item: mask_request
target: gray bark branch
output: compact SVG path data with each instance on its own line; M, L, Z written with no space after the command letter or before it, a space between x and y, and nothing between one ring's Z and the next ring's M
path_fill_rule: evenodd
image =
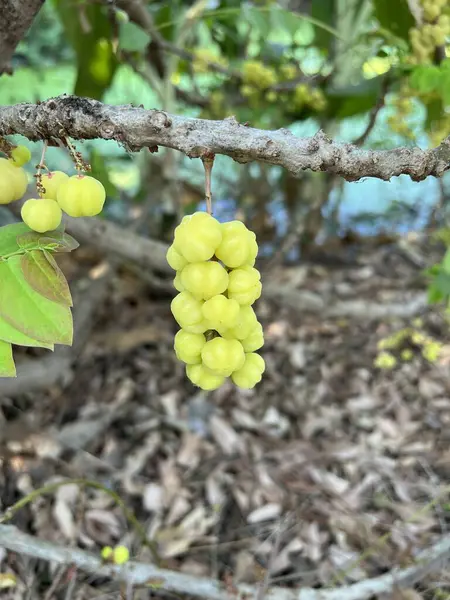
M100 556L75 548L59 546L24 533L13 526L0 525L0 546L11 551L63 565L74 565L86 572L100 576L105 576L121 582L136 585L153 585L160 590L211 600L229 600L229 595L222 583L211 579L159 568L151 564L138 563L131 561L122 567L102 563ZM428 549L420 553L412 565L403 569L395 568L388 573L376 578L366 580L347 586L324 590L307 588L295 589L271 587L268 596L275 600L367 600L375 596L391 593L396 589L407 588L421 580L429 573L438 571L448 563L450 555L450 536L445 536ZM256 596L257 587L249 585L238 585L236 589L236 598L252 598Z
M45 0L0 0L0 74L7 69L15 49L27 31L43 4Z
M259 161L284 167L297 177L305 170L326 171L340 176L349 181L357 181L364 177L373 177L385 180L405 173L415 181L420 181L431 175L441 177L450 167L450 136L435 149L423 150L416 147L374 151L361 149L352 144L333 142L321 130L312 137L297 137L285 128L274 131L256 129L242 125L233 116L220 121L190 118L173 115L157 110L148 110L139 107L106 105L94 100L72 96L60 96L38 104L22 104L0 107L0 135L21 134L33 141L55 138L69 137L78 140L99 138L114 140L132 152L148 146L153 151L160 145L181 151L191 158L200 158L214 154L226 155L241 163Z

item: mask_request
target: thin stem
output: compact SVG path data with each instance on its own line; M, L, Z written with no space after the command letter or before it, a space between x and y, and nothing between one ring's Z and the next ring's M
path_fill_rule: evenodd
M22 498L6 510L0 517L0 524L4 523L12 519L17 512L33 501L42 496L53 493L58 489L63 486L72 484L97 489L102 491L111 497L114 501L122 510L126 519L134 528L140 537L143 545L149 547L156 564L159 564L160 560L154 543L147 538L146 531L138 520L133 511L128 508L122 498L114 491L95 481L79 478L75 478L56 482L36 489Z
M42 183L42 174L41 172L44 167L45 169L45 156L47 149L48 145L48 141L44 139L43 146L40 161L36 168L36 172L35 176L36 180L36 187L41 197L46 191Z
M211 174L214 162L214 157L209 157L207 158L202 158L203 165L205 170L205 193L207 212L208 214L212 215L212 204L211 181Z

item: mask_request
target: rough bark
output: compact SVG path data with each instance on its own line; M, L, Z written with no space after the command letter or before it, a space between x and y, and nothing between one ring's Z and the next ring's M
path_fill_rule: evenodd
M0 74L7 69L15 49L31 25L33 21L43 4L45 0L0 0Z
M157 110L146 110L140 107L106 105L94 100L65 95L37 104L22 104L0 107L0 135L21 134L33 141L54 138L93 139L98 138L115 140L131 151L137 151L146 146L155 152L159 145L176 149L193 158L221 154L226 155L241 163L256 161L282 166L297 177L305 169L331 172L349 181L355 181L365 177L373 177L385 180L406 173L415 181L420 181L431 175L440 176L450 168L450 137L443 141L439 147L424 151L416 147L376 151L363 150L352 144L333 142L321 130L312 137L301 138L294 135L287 128L274 131L256 129L240 124L232 117L219 121L214 121L176 116Z

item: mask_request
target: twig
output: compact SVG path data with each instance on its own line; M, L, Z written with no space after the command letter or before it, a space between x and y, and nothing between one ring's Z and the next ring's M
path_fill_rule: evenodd
M105 576L124 583L150 586L152 581L159 580L159 590L189 595L207 600L229 600L229 596L221 583L208 578L198 577L157 567L153 565L131 561L123 566L103 563L100 556L77 549L64 547L37 538L22 532L13 526L0 525L0 546L8 550L59 564L74 565L79 569L100 576ZM279 587L270 589L270 599L275 600L368 600L374 596L391 593L396 588L407 588L431 573L440 570L450 559L450 536L444 536L433 545L419 554L413 565L403 569L395 568L386 574L351 585L333 589L315 589L309 588L293 589ZM250 585L236 585L237 598L256 597L257 588Z
M354 145L358 146L362 145L366 141L370 134L376 123L377 118L378 114L385 104L385 97L387 93L389 86L388 78L385 77L381 85L380 93L376 103L371 110L369 116L369 120L366 128L361 135L356 138L353 142Z
M55 482L34 490L30 493L22 498L4 512L0 517L0 524L4 523L12 519L17 512L31 502L42 496L53 493L58 489L66 485L77 485L83 488L89 487L99 490L110 496L115 503L121 508L127 521L132 525L140 537L143 544L149 548L155 561L159 563L159 556L153 543L148 540L146 532L133 512L116 492L98 482L91 480L79 478L74 478Z
M241 163L256 161L282 166L298 177L303 170L324 171L339 175L349 181L356 181L368 176L386 180L401 174L408 174L415 181L420 181L431 175L442 176L450 167L450 135L436 148L424 150L417 147L386 150L362 150L352 144L333 141L324 132L319 131L312 137L298 137L286 128L273 131L256 129L242 125L233 117L218 121L191 118L174 115L158 110L151 110L130 106L111 106L91 99L72 96L61 96L36 104L20 104L0 107L0 136L19 133L31 140L56 138L61 136L61 128L71 139L106 139L115 140L131 151L136 151L144 147L164 146L181 151L191 158L201 158L207 152L226 155Z

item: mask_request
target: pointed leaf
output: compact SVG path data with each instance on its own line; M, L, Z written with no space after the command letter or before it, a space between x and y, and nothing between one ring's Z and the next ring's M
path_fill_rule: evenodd
M30 250L44 248L56 252L69 252L75 249L80 245L78 243L74 238L67 234L62 230L57 230L43 234L32 231L27 232L17 237L17 242L21 249L26 250Z
M47 251L39 250L33 250L21 256L21 268L25 279L34 291L52 301L67 306L72 306L72 299L69 287L66 279L63 273L59 268L56 262ZM50 257L51 261L47 259Z
M54 350L54 345L52 344L43 342L30 337L18 330L0 316L0 341L2 341L17 345L28 347L42 347L50 350Z
M6 342L0 341L0 377L16 377L16 370L13 358L11 344Z
M0 227L0 258L14 253L20 251L20 246L17 240L18 236L25 234L31 230L23 223L18 223L16 224L12 224Z
M54 302L40 295L31 288L26 281L22 272L20 256L14 256L7 261L0 263L0 315L15 328L30 337L49 343L71 345L73 336L73 324L70 308Z

